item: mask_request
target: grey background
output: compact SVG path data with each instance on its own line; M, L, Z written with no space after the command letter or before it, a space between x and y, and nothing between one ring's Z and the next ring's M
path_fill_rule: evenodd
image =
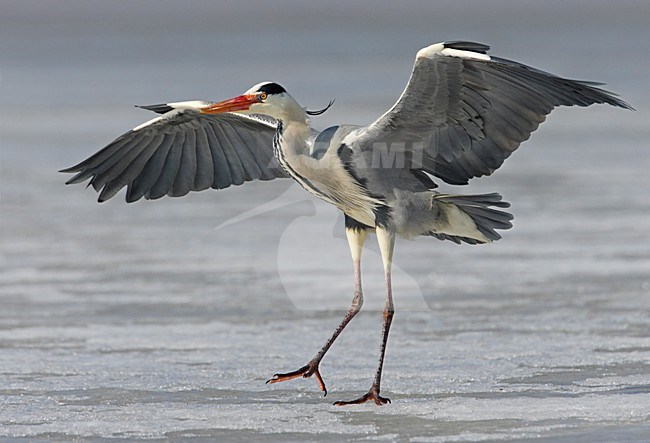
M0 1L0 437L63 440L210 438L238 440L529 441L650 441L650 179L649 122L650 6L647 1L552 1L322 2ZM499 242L483 247L458 246L425 238L397 243L395 277L396 313L385 366L384 391L394 404L337 409L331 402L356 397L368 388L375 367L383 299L381 264L374 244L364 252L364 282L367 304L326 357L321 368L331 393L323 400L312 379L267 386L263 382L275 372L293 370L306 362L335 327L352 298L351 266L338 212L284 181L256 183L221 191L126 205L121 194L101 206L84 186L66 188L57 170L77 162L151 115L131 105L193 99L223 100L262 80L276 80L305 106L316 109L336 97L334 108L312 122L318 128L341 122L367 124L391 106L407 81L415 52L427 44L456 38L492 44L493 52L568 77L604 81L637 109L636 113L605 107L558 110L493 177L477 180L460 192L501 192L512 205L516 226Z

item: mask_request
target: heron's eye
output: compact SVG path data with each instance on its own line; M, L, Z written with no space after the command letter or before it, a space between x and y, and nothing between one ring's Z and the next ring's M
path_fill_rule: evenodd
M262 92L259 96L260 99L262 100L266 100L267 98L267 94L266 92Z

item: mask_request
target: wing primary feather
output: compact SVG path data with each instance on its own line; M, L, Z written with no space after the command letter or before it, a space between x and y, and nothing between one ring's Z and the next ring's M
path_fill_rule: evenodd
M263 134L255 134L256 146L257 153L256 157L262 172L261 180L269 180L280 177L287 177L287 176L283 169L278 164L274 154L263 148L263 146L268 145L268 143L273 143L272 139L267 138L265 139Z
M195 132L191 130L185 132L185 138L182 146L179 166L173 184L167 194L172 197L179 197L188 194L192 188L196 172L196 149L195 145L196 139Z
M101 176L105 171L109 169L134 147L140 143L144 137L142 134L135 134L135 135L127 139L126 143L120 145L119 149L113 150L110 156L105 156L101 162L91 162L96 166L84 166L80 173L73 177L76 183L92 177L88 185L97 191L102 188L105 183L104 178L106 176ZM91 156L88 160L92 160Z
M438 145L436 146L438 154L442 156L446 161L451 161L455 158L454 151L455 147L450 137L450 128L446 126L441 128L437 132L437 141Z
M256 175L255 179L260 179L268 175L269 175L269 169L271 157L273 156L272 152L260 148L259 142L256 133L249 131L238 131L237 133L242 142L243 146L247 149L256 165L257 166L254 171ZM259 137L263 136L260 132ZM271 139L270 143L272 143Z
M239 157L234 146L233 147L228 138L225 134L221 125L213 124L211 126L222 149L230 172L231 184L238 185L243 184L245 180L244 177L243 168Z
M482 141L473 143L472 152L482 161L486 168L481 173L488 176L502 164L506 157L501 150L492 151L485 147L490 145L491 141L488 143Z
M195 132L196 138L196 173L192 190L195 191L199 191L210 188L213 182L214 176L214 169L212 156L207 137L204 127L198 126Z
M155 183L160 175L162 170L170 148L177 134L164 134L163 140L153 154L148 160L140 174L132 181L127 190L126 201L130 203L138 200L144 196L151 188Z
M161 172L156 181L145 195L145 198L150 199L157 199L163 197L171 190L178 171L181 159L182 149L185 137L184 132L178 132L171 145L164 162Z
M60 170L59 172L66 173L71 173L94 168L113 155L126 144L132 140L134 136L134 131L129 131L116 139L99 151L93 155L79 163L71 167ZM77 183L77 181L71 181L68 183Z
M212 156L213 164L213 179L212 188L219 189L223 189L228 187L233 183L232 180L227 160L224 153L211 125L206 125L205 131Z
M465 166L464 166L467 171L472 174L472 177L477 177L488 173L489 169L479 156L473 151L463 151L459 156L459 160L463 161Z
M261 177L261 172L249 148L239 134L236 126L228 124L223 126L224 134L228 139L231 146L233 146L242 166L245 181L249 181Z
M530 136L530 133L519 127L519 125L525 125L516 114L512 112L501 102L492 107L493 118L491 120L491 124L506 138L515 143L519 144Z
M112 155L114 156L109 157L97 166L93 168L93 177L90 183L97 192L104 187L104 185L122 171L135 156L140 153L143 148L148 145L147 136L154 138L149 134L139 134Z
M141 148L139 153L134 157L130 158L126 156L119 162L121 171L117 171L107 184L105 185L100 194L98 201L102 202L111 198L121 189L125 186L129 184L140 174L146 163L160 145L164 138L164 134L155 134L145 146Z
M456 185L464 185L468 184L469 177L465 176L461 173L459 173L456 169L452 169L452 165L449 163L437 161L434 161L434 166L427 170L427 171L449 184Z
M547 115L553 110L554 106L553 104L554 98L548 94L544 90L539 88L531 89L530 85L523 82L516 76L508 77L504 77L502 72L494 70L486 73L486 77L493 86L489 94L495 100L499 100L499 98L508 95L519 98L526 101L526 107L540 114Z
M498 57L492 57L493 61L498 62L494 64L504 70L508 65L521 76L534 81L539 81L551 86L551 90L560 90L567 94L559 96L559 100L565 100L557 105L577 105L566 100L570 97L578 100L577 96L581 95L589 100L580 106L585 106L596 103L603 104L608 104L626 109L634 110L628 103L618 98L616 94L597 87L605 85L604 83L591 81L567 79L521 63Z
M463 151L469 151L472 146L472 141L466 130L461 126L454 126L450 127L450 133L453 129L454 139L458 147Z

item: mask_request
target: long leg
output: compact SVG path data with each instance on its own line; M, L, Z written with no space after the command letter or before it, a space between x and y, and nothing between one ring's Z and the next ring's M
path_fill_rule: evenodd
M292 372L276 374L266 382L270 384L286 381L299 377L307 378L315 375L321 391L326 395L327 391L323 380L319 371L319 365L322 359L336 339L352 319L360 310L363 303L363 299L361 279L361 257L362 249L366 236L366 228L362 225L355 223L346 216L346 233L352 257L354 268L354 278L355 284L354 295L351 306L343 319L332 335L317 354L304 366Z
M390 403L390 399L379 396L384 358L390 328L394 313L391 279L391 269L395 238L394 233L378 227L376 231L382 257L385 274L386 300L383 313L382 338L380 348L379 364L370 390L363 396L355 400L349 401L340 401L333 403L339 406L364 403L369 400L373 400L378 405L382 405L386 403Z

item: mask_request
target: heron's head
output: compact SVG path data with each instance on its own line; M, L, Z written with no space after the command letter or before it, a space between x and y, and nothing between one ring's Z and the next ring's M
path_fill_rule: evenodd
M300 120L305 120L305 112L295 100L287 92L283 87L276 83L270 82L263 82L252 87L243 94L233 98L212 104L201 111L204 113L213 114L226 112L230 112L246 114L261 114L269 116L279 120L295 119Z
M283 87L276 83L272 82L263 82L254 86L241 95L230 99L215 103L202 109L202 113L213 114L227 112L232 112L246 114L261 114L269 116L277 120L286 121L299 121L303 122L307 120L307 115L317 115L323 112L327 109L320 111L307 111L301 107L298 103Z

